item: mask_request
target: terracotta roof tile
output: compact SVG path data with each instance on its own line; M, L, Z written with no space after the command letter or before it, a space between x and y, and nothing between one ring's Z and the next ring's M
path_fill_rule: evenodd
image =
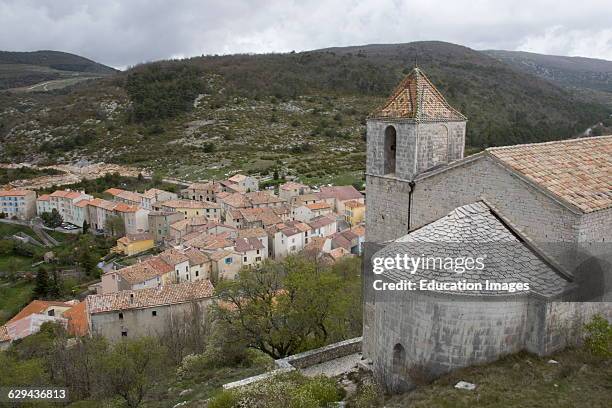
M199 281L187 283L166 285L158 288L146 289L131 291L122 291L113 293L88 296L86 300L88 313L92 314L116 311L160 306L183 303L212 297L214 289L213 286L209 280L199 280Z
M388 118L411 119L419 122L432 120L437 121L445 120L450 121L465 121L466 117L450 106L443 96L419 68L414 68L395 89L385 104L374 112L370 117L377 118Z
M0 197L3 196L24 196L34 192L30 190L28 190L10 189L12 190L0 190Z
M528 180L587 213L612 207L612 136L584 138L542 143L492 148L487 149L488 154L501 162L506 166L527 178Z

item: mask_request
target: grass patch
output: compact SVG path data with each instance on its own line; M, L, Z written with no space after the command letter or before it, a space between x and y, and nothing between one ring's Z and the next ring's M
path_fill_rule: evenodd
M31 300L34 284L26 281L12 282L0 279L0 324L4 324L8 320L17 313Z
M432 384L417 388L414 392L392 397L385 402L386 407L466 407L504 407L508 408L531 407L609 407L612 400L612 360L595 357L584 349L569 349L551 356L542 358L525 353L510 356L488 365L476 366L456 371L437 380ZM461 379L478 385L475 391L455 390L454 385ZM559 364L547 363L552 358Z

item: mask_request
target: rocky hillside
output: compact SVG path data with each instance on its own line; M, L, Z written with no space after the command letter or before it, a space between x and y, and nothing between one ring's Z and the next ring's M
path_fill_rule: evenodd
M529 73L568 88L580 90L590 90L599 97L607 97L607 102L612 101L612 61L580 57L572 57L536 54L527 52L492 50L487 50L486 54L521 71Z
M608 109L549 82L518 70L485 54L461 46L438 42L419 42L396 45L374 45L326 49L299 53L252 55L207 56L178 61L164 61L138 66L129 71L91 82L81 83L59 91L22 93L0 92L0 160L44 163L74 161L84 157L96 161L116 162L161 170L173 176L195 179L224 176L228 171L267 172L282 169L313 182L352 182L362 178L365 162L365 118L383 100L416 62L455 106L468 116L468 144L472 151L488 146L540 141L571 137L609 115Z

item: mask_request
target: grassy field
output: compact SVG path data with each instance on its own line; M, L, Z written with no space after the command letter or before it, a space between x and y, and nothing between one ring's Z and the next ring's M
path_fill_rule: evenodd
M488 407L520 408L525 407L583 407L587 408L610 407L612 400L612 361L592 356L582 349L570 349L548 357L542 358L524 353L507 357L492 364L467 368L443 377L430 385L419 387L413 392L391 398L384 402L386 407L437 407L441 408ZM453 387L460 380L477 384L475 391L458 390ZM558 364L548 363L551 359L556 360Z
M34 283L22 281L15 283L0 279L0 324L4 323L14 315L31 300Z

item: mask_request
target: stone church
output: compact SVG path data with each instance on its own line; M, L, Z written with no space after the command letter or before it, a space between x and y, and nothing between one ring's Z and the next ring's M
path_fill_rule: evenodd
M460 367L493 361L504 355L524 350L541 355L549 354L575 341L583 324L597 312L612 320L610 264L612 253L612 136L607 136L493 148L464 158L467 118L451 106L420 69L416 67L398 86L384 105L367 120L366 213L366 241L373 249L365 260L363 354L371 364L376 377L391 390L408 389L415 383L415 376L436 376ZM476 280L521 281L530 283L530 291L521 293L423 291L394 293L371 290L372 274L367 267L372 257L428 251L434 243L446 256L465 246L487 245L490 264L487 270L462 277ZM421 269L412 277L402 270L390 270L384 277L390 281L419 277L439 280L452 279L447 273Z

